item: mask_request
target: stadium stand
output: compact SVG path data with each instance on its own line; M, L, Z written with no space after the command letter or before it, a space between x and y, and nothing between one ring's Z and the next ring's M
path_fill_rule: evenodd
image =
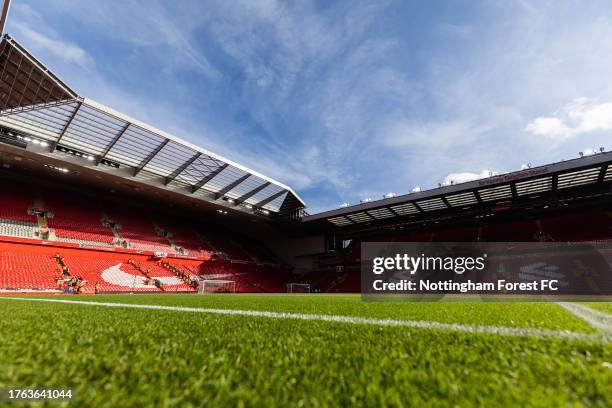
M129 248L148 251L163 252L167 253L173 251L168 241L165 237L156 234L154 222L150 220L147 212L129 211L124 208L114 206L107 211L109 221L116 223L117 227L115 228L121 239L126 240L129 244Z
M59 270L52 256L18 251L13 249L9 251L5 250L0 250L0 289L48 290L57 288L56 280L60 274Z
M29 189L21 189L6 183L2 183L0 190L0 234L9 236L29 238L33 236L37 226L36 217L28 213L28 209L32 207L34 202L34 197Z
M102 213L93 200L71 193L46 191L43 199L46 208L52 215L48 215L48 226L53 230L58 241L80 244L105 247L112 246L114 237L110 229L102 225Z
M171 228L160 227L160 230L166 232L168 235L166 239L171 243L175 251L185 253L186 255L199 256L206 256L215 250L212 247L204 242L198 233L187 227L179 223L173 223Z

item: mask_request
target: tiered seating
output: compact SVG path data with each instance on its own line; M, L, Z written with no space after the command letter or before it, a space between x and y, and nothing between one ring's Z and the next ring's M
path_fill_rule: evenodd
M33 233L37 226L36 216L28 214L28 208L33 206L34 196L28 189L19 189L4 183L0 187L0 235L29 238L33 237Z
M27 289L31 290L40 289L54 289L58 286L56 280L60 274L55 261L52 256L8 251L0 251L0 288L5 289Z
M0 219L0 235L5 236L10 236L28 238L32 238L35 230L37 228L37 224L34 223L16 220L10 220Z
M64 260L69 269L72 276L80 276L87 282L82 293L94 293L96 284L99 283L99 291L124 292L159 292L160 290L153 285L144 285L143 280L143 276L131 266L121 259L108 259L104 258L100 259L92 256L85 257L64 255Z
M114 208L109 211L109 216L111 220L121 225L121 229L119 232L122 238L130 242L130 248L140 250L170 253L172 250L166 238L158 235L155 230L154 223L149 220L146 214L139 214L134 211L127 211L124 209Z
M286 286L288 275L287 271L282 269L262 268L252 264L244 263L216 262L204 262L200 267L200 275L203 279L216 280L232 280L236 282L236 292L285 292Z
M33 206L34 199L34 195L28 188L19 188L5 184L7 183L6 182L0 183L0 219L21 221L26 222L35 223L36 221L35 217L27 213L28 208Z
M612 214L602 211L585 214L571 214L544 219L541 221L542 229L548 233L555 241L607 241L612 239Z
M174 244L187 250L189 255L194 256L206 256L214 250L201 240L194 231L179 224L173 224L171 228L166 228L166 230L172 233L171 239Z
M102 213L92 201L84 199L76 195L47 192L44 199L46 208L50 211L54 213L54 217L48 220L49 228L54 230L58 241L90 245L105 246L112 246L114 237L111 231L101 224Z
M153 278L176 278L174 280L178 279L176 274L168 270L154 261L139 261L138 263L140 266L141 270L145 272L149 276ZM163 286L164 290L169 291L193 291L193 289L186 284L182 282L179 284L164 284Z
M250 254L245 251L243 247L238 244L235 237L224 231L215 231L209 230L205 232L216 250L226 255L228 259L244 261L254 261Z

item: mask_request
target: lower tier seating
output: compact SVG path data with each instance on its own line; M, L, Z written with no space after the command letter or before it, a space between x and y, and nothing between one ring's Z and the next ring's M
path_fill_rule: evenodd
M57 279L60 274L58 267L52 255L45 255L33 253L14 252L2 250L0 253L0 289L24 289L28 290L43 289L55 289L57 286Z

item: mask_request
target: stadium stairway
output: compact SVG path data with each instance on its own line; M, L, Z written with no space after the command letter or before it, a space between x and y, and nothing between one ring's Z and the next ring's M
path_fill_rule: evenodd
M159 265L167 270L176 276L188 286L189 290L197 291L199 286L199 276L195 275L188 270L186 270L181 267L174 265L167 261L160 261Z

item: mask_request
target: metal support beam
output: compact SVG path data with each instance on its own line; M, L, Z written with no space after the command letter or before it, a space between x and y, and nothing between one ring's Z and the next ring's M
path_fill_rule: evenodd
M512 196L514 200L518 199L518 195L516 185L516 183L510 183L510 187Z
M343 216L344 219L350 222L350 223L354 225L355 224L357 223L355 222L346 216Z
M4 34L4 30L8 15L11 1L9 0L4 0L3 3L2 13L0 19L0 34Z
M442 196L440 197L444 204L445 204L446 208L446 209L450 209L453 208L448 201L445 196Z
M608 165L606 164L601 167L598 177L598 183L602 183L603 182L607 171Z
M385 207L393 214L394 214L394 216L398 217L402 216L394 210L392 209L394 208L389 207Z
M217 200L224 196L225 194L233 189L239 185L251 176L252 175L248 173L231 183L226 186L217 192L215 194L215 200Z
M64 136L66 132L73 120L76 116L83 103L82 101L78 101L74 111L67 121L62 130L56 142L52 143L51 144L50 148L50 152L54 152L56 147Z
M156 155L168 144L170 140L169 139L165 139L159 146L144 159L134 171L133 177L137 176Z
M203 154L198 152L193 157L188 160L165 179L164 185L166 185L166 186L171 182L194 162Z
M271 185L271 182L266 182L260 186L246 193L237 199L235 200L236 204L240 204L247 200L249 198L261 191L270 185Z
M96 161L96 165L99 165L100 163L106 156L128 129L130 127L131 123L128 122L119 132L107 147L102 154L98 157Z
M477 189L473 189L472 192L477 201L480 206L483 206L484 204L484 203Z
M209 174L192 187L192 194L196 192L220 173L226 168L229 166L226 162L224 164L220 166L215 170Z
M255 204L254 207L256 207L260 208L271 202L285 193L287 193L287 190L282 190L265 199Z

